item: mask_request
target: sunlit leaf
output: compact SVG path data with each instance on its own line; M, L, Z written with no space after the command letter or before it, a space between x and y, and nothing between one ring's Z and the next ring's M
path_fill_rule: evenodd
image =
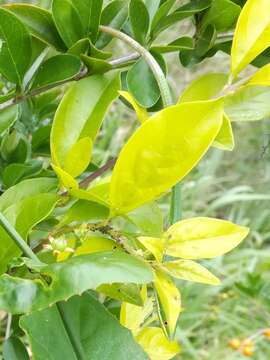
M138 119L141 123L145 122L149 117L148 113L146 109L140 106L130 93L126 91L119 91L120 96L130 103L136 112Z
M122 150L114 169L111 183L110 198L113 213L126 213L156 198L169 189L183 178L195 166L211 145L219 131L222 123L223 100L215 100L206 102L186 103L167 108L154 115L141 126L132 136Z
M223 150L229 150L229 151L233 150L235 145L233 132L231 122L229 118L224 113L223 123L221 128L213 144L213 146L219 148Z
M169 360L175 357L180 351L180 347L176 341L170 341L163 333L162 329L155 327L145 327L136 337L137 341L142 347L149 356L151 360Z
M160 267L173 277L184 280L202 283L213 285L220 285L220 280L204 267L201 265L191 260L178 260L165 262Z
M247 65L266 49L270 46L270 2L267 0L248 0L244 6L239 17L236 28L231 53L231 68L232 76L234 77Z
M156 271L155 276L154 284L161 306L161 310L165 320L164 323L171 337L174 335L175 330L177 322L181 309L181 297L179 291L174 283L171 278L161 271Z
M142 237L138 237L139 242L148 250L152 253L157 261L161 262L165 251L165 243L164 239L160 238L156 238L146 237L140 236Z
M248 228L236 225L228 221L217 219L198 217L200 218L195 218L183 220L171 226L165 234L165 236L168 240L166 253L169 255L186 259L199 259L216 257L224 254L230 251L240 244L248 234L249 230Z
M249 85L255 85L270 86L270 64L267 64L256 72L249 80L247 83Z
M91 236L93 237L87 237L87 238L83 240L83 244L76 249L75 254L76 255L90 254L92 253L106 251L111 251L116 249L120 246L114 241L110 239L103 237L97 237Z

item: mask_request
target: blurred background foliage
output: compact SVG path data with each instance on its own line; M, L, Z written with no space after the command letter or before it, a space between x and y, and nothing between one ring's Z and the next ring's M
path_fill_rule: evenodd
M183 182L182 199L184 217L209 216L224 218L251 228L250 236L242 245L230 254L217 259L205 262L208 268L223 280L222 286L214 287L184 282L179 283L183 298L184 308L179 320L177 337L182 345L182 354L177 358L185 360L231 360L244 358L242 354L229 348L228 343L233 338L245 339L254 334L260 329L270 326L270 287L269 283L270 273L270 208L269 204L270 198L270 129L268 121L246 123L233 123L235 133L236 145L233 152L225 152L212 148L196 168ZM118 154L120 148L137 125L134 113L118 100L112 105L98 139L94 156L96 164L104 163L109 158ZM214 57L190 68L185 68L180 64L178 55L169 55L168 78L176 99L190 81L207 72L226 72L229 67L229 56L219 52ZM174 27L162 35L162 39L166 41L188 34L192 31L192 24L189 20L181 23L179 28ZM270 340L261 337L256 345L256 349L253 358L259 360L268 360L270 356ZM30 113L26 106L23 111L24 123L31 127L36 119L28 119ZM31 2L45 8L50 8L50 0L36 0ZM118 49L113 42L114 53L127 53L128 50L117 43ZM163 199L159 203L165 214L168 214L168 199ZM5 314L0 314L1 336L4 337ZM0 3L14 3L17 1L0 0ZM57 105L57 101L51 104L52 113ZM43 144L46 151L48 144ZM30 1L19 0L26 3Z

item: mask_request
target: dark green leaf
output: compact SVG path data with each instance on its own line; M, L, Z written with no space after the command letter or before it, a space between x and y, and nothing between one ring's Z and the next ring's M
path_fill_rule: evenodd
M99 74L103 74L113 69L113 67L110 63L105 60L87 56L85 55L81 55L81 58L87 67L90 75Z
M28 313L37 310L43 309L59 301L68 299L74 295L81 294L87 290L96 288L103 284L124 283L130 283L143 284L151 282L153 275L151 270L146 263L123 252L117 251L111 252L102 252L73 257L66 261L45 266L40 269L43 274L52 279L50 285L45 284L39 280L30 280L12 277L8 275L3 275L0 279L0 309L14 313Z
M202 20L202 27L205 27L210 24L214 26L218 32L223 32L227 31L232 28L236 21L241 11L241 7L229 0L214 0L211 6L204 16Z
M69 48L75 43L79 40L85 37L84 28L80 15L76 7L74 2L69 0L53 0L52 5L52 13L54 21L59 32L65 44Z
M129 91L140 105L147 108L151 107L156 104L160 96L160 91L156 80L151 70L145 60L142 58L136 62L131 68L128 72L127 77L127 83Z
M129 5L129 18L133 35L136 40L142 44L145 44L147 38L150 22L149 14L147 9L143 1L141 0L131 0L130 4Z
M153 19L151 27L151 33L153 33L156 29L158 26L158 25L162 20L162 19L166 18L167 15L173 6L175 4L176 0L167 0L160 6Z
M45 86L49 84L54 84L61 83L62 81L71 79L79 73L81 68L81 63L79 59L75 56L66 54L60 54L62 55L57 55L48 59L42 64L37 72L35 77L33 81L32 88L37 88Z
M39 7L28 4L6 4L6 8L15 14L25 25L33 36L46 43L54 47L60 51L65 51L66 49L65 45L60 37L53 21L51 13L44 9Z
M0 7L0 72L10 81L19 85L22 85L24 76L30 64L32 51L31 44L31 38L25 26L17 18L14 14Z
M152 31L153 37L156 37L159 33L168 28L174 24L186 18L197 14L210 7L211 3L211 0L195 0L193 1L188 3L179 8L175 11L167 16L163 16L159 21L154 24L153 23ZM164 3L164 8L166 4L167 3Z
M3 183L6 188L8 188L16 184L20 181L39 174L41 172L43 164L42 161L36 160L32 160L32 161L28 163L22 164L13 163L6 167L3 172Z
M193 39L189 37L182 37L176 40L175 40L167 45L155 45L150 49L156 52L161 53L178 52L182 50L192 50L194 47Z
M12 336L6 340L5 341L3 345L3 359L6 360L28 360L30 359L27 351L24 345L19 338Z
M57 306L26 316L22 317L20 324L29 337L33 354L36 359L43 359L58 360L62 358L70 360L125 360L129 359L136 360L147 360L147 356L133 338L129 330L121 326L115 317L109 313L107 309L101 304L90 294L85 294L81 297L76 296L64 303L57 309ZM63 326L63 319L65 324L66 332ZM42 331L40 331L40 324L42 324Z
M113 1L112 1L106 6L102 12L101 20L101 24L104 25L120 30L128 18L128 5L126 1L124 0L115 0ZM107 34L101 33L99 36L96 46L99 48L103 48L112 40L111 36Z

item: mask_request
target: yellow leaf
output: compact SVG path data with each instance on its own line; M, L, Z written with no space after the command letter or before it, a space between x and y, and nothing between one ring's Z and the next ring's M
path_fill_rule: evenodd
M171 336L174 334L177 322L181 309L181 297L179 291L175 285L171 278L161 271L156 271L154 283L155 288L161 305L163 314L164 314L167 324L165 324L168 329Z
M138 119L141 123L145 122L149 117L147 110L137 103L137 102L129 92L125 91L119 91L120 96L121 96L127 101L131 104L135 111L137 115Z
M169 107L155 114L138 129L132 136L122 150L115 166L112 177L110 192L110 200L113 214L126 213L160 196L187 175L203 156L211 145L219 131L222 123L223 111L223 99L210 101L187 103Z
M116 249L119 248L118 244L114 241L110 239L102 237L98 237L92 236L94 237L88 237L84 240L82 245L77 248L75 252L75 255L80 255L93 253L105 251L111 251Z
M209 100L215 96L222 91L228 80L228 75L223 73L210 73L202 76L193 81L189 85L184 91L180 97L178 103L191 102L198 101Z
M157 261L161 262L164 254L165 248L164 249L165 243L164 239L159 238L145 237L138 237L139 242L148 250L152 253Z
M247 84L250 85L255 85L270 86L270 64L267 64L256 72L250 79Z
M151 360L170 360L181 351L180 347L176 341L169 341L160 328L154 327L149 327L143 329L136 338L137 341L142 347L149 356Z
M229 118L228 118L226 114L224 114L222 127L221 128L213 144L216 147L223 150L227 150L231 151L233 150L235 145L233 132L231 122Z
M231 53L231 71L234 78L240 71L257 57L261 53L270 46L270 0L248 0L244 6L239 17L236 28Z
M183 93L178 101L179 103L188 102L208 100L218 95L222 90L226 84L228 80L228 75L223 73L210 73L202 76L197 79L190 84ZM219 148L223 150L232 150L234 147L234 138L230 121L228 117L224 115L223 123L219 132L212 146Z
M89 164L91 159L92 151L93 144L91 138L87 137L80 139L78 142L73 145L67 154L66 157L64 161L64 170L74 177L78 176L85 171Z
M52 164L52 166L59 179L59 180L62 185L72 197L79 199L87 200L89 201L93 201L105 206L109 206L107 202L103 200L103 198L91 191L80 189L79 186L78 182L69 174L58 166Z
M166 252L169 255L186 259L199 259L216 257L224 254L230 251L238 245L248 235L249 229L232 223L231 222L217 219L199 217L197 218L187 219L172 225L164 235L168 240L168 244Z
M191 260L177 260L173 261L166 262L162 264L161 268L172 276L176 278L185 280L213 285L220 285L220 280L205 268L199 264Z
M139 306L124 302L122 303L120 313L120 323L124 326L131 330L135 336L140 330L141 325L144 323L145 319L151 315L153 311L153 302L152 298L147 297L147 288L148 287L144 286L141 291L141 295L144 302L143 306Z

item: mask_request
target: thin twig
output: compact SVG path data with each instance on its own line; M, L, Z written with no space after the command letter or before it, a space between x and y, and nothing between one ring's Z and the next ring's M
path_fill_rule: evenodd
M106 164L99 168L99 169L88 176L83 180L79 183L80 188L82 188L84 189L88 187L90 183L103 174L107 171L113 168L115 164L117 159L115 158L111 159L106 163Z

